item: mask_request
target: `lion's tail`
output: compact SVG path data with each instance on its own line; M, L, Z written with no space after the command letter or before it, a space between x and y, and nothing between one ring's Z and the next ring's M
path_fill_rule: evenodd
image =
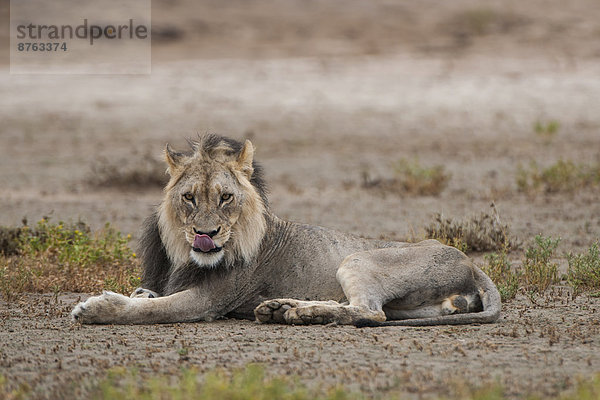
M482 323L490 323L494 322L499 318L501 310L501 297L495 285L487 275L477 267L473 266L473 269L476 275L475 280L481 290L480 295L483 306L483 311L472 313L464 313L440 316L436 317L396 320L381 322L366 319L357 321L354 326L361 327L403 326L421 326L444 325L456 325Z

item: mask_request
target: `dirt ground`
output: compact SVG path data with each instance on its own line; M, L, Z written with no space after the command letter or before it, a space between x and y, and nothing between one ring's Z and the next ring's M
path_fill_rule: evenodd
M159 186L100 188L90 184L97 164L134 166L149 158L159 158L166 141L180 149L188 137L205 131L252 139L269 181L271 207L280 217L331 227L364 236L402 239L420 234L436 211L457 219L488 210L492 200L515 235L528 244L536 233L563 237L558 252L582 251L600 237L600 206L598 189L587 189L573 193L528 195L517 191L515 180L518 165L548 165L560 159L586 163L600 162L600 6L596 0L552 1L394 1L374 2L330 0L271 2L166 0L153 2L153 64L150 76L45 76L8 75L8 58L0 58L0 225L19 225L24 216L31 222L49 214L54 221L83 219L96 228L108 221L124 232L135 233L162 195ZM191 364L203 370L262 362L270 372L298 374L306 383L341 384L373 394L393 388L412 396L448 394L457 382L502 382L514 398L533 392L551 396L571 387L577 379L600 371L600 300L583 296L572 302L567 290L556 288L536 305L522 296L506 304L500 323L484 326L409 328L295 327L262 325L241 321L132 327L72 325L67 316L80 295L31 295L16 303L0 302L0 372L13 384L28 382L37 398L82 397L90 384L112 366L135 365L143 372L169 372ZM392 162L404 158L426 165L442 164L452 177L447 188L436 198L387 195L360 187L364 174L380 178L392 175ZM534 133L535 122L559 121L557 136L549 142ZM9 46L4 28L0 33L2 50ZM0 3L0 14L7 19L7 2ZM187 359L177 353L182 346L189 349Z

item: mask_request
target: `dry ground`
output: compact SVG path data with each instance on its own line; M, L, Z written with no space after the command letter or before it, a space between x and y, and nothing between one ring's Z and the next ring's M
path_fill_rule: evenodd
M435 212L458 218L487 210L492 200L515 234L526 242L538 233L563 237L559 252L583 250L600 236L600 205L597 188L562 194L527 195L516 191L515 176L518 164L527 165L532 159L545 166L560 159L590 163L600 161L600 7L595 0L557 1L472 1L368 2L356 1L230 2L154 1L153 69L151 76L9 76L6 58L0 78L0 225L17 225L25 215L31 222L49 214L56 220L84 219L99 228L108 220L125 232L135 232L162 194L160 188L93 187L93 166L100 164L134 167L147 157L158 157L166 142L183 147L185 137L206 131L253 139L270 183L272 209L281 217L332 227L370 237L403 238L419 234ZM26 296L23 302L0 303L0 370L12 383L29 382L38 398L81 393L80 377L99 377L111 365L137 365L143 372L176 370L182 363L203 369L262 361L272 373L294 373L311 382L343 383L372 393L394 386L408 393L444 394L446 382L466 380L476 384L499 379L516 398L531 391L553 395L570 386L576 377L600 371L600 301L583 297L573 303L565 292L556 291L538 306L521 297L505 305L506 311L498 325L481 326L359 330L348 327L294 327L262 326L240 321L139 327L79 327L71 324L67 317L77 295L61 296L59 304L49 296ZM417 159L422 165L442 164L453 175L448 187L438 198L387 195L361 188L362 175L390 176L392 163L402 158ZM559 121L557 136L548 142L534 133L535 122ZM177 355L181 346L190 349L186 360ZM6 31L0 34L6 48ZM3 1L0 12L8 13Z

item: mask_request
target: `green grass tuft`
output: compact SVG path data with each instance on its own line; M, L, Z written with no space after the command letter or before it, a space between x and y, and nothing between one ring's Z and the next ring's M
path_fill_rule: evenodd
M130 261L132 257L132 252L128 245L130 237L124 237L107 223L101 234L93 236L88 226L81 222L71 226L67 226L62 222L55 224L50 223L47 219L42 219L37 224L35 228L23 227L20 237L20 246L21 254L31 259L49 259L61 265L76 264L84 268L94 264L107 264Z
M296 380L285 377L267 377L263 366L250 364L243 369L236 370L230 374L220 369L202 376L194 369L184 369L180 376L172 377L162 376L147 378L141 378L136 370L130 371L120 368L110 370L106 379L99 384L92 398L100 400L161 399L219 400L223 399L240 400L306 400L313 399L334 400L359 399L364 397L351 394L341 389L320 390L307 388Z
M180 374L173 376L162 375L146 377L141 375L135 370L128 370L122 367L109 370L107 377L96 386L91 397L98 400L149 400L154 399L169 400L173 399L206 400L306 400L310 399L343 400L372 398L374 396L339 388L323 389L323 386L308 387L299 382L298 378L284 376L268 377L262 365L249 364L243 369L238 369L229 374L223 370L214 371L203 375L194 369L183 369ZM477 387L471 387L468 383L457 380L453 395L445 397L430 397L435 398L470 400L504 400L512 397L507 395L503 386L497 383L492 383ZM563 400L600 400L600 373L590 378L579 379L573 388L550 399ZM378 393L374 398L385 400L405 398L395 390ZM540 399L534 392L525 398Z
M482 270L489 276L496 285L501 296L501 300L504 302L513 299L516 295L520 286L521 276L520 271L515 271L512 267L510 262L508 259L507 250L496 253L490 253L485 256L486 265L482 266Z
M10 387L5 376L0 373L0 399L11 400L21 400L29 398L29 395L32 389L26 383L22 383L15 388Z
M518 166L516 181L518 190L522 192L531 193L535 193L541 191L546 193L573 192L585 188L595 187L600 185L600 164L591 165L577 164L569 160L560 160L547 168L541 169L535 162L531 162L529 168Z
M435 196L440 194L446 187L450 178L450 174L446 173L444 167L440 165L429 167L422 166L416 161L410 162L402 158L393 166L396 179L404 192L420 195L428 195Z
M0 289L5 299L9 300L23 292L59 292L63 291L88 292L104 289L127 293L139 285L139 267L135 254L128 245L131 235L124 236L106 224L103 230L93 234L85 223L79 222L73 225L68 225L62 222L51 223L45 217L33 227L25 226L20 229L17 239L17 255L3 256L0 269Z
M539 120L535 122L533 129L536 135L541 138L547 143L548 143L556 136L558 132L560 127L560 123L556 120L551 120L545 123Z
M438 196L446 187L451 176L449 173L446 173L443 166L439 165L431 167L424 167L416 161L410 162L404 159L401 159L393 165L394 177L387 179L371 179L366 172L363 175L362 187L368 189L376 189L386 193L392 193L401 195L422 196Z
M599 241L592 245L587 253L574 255L570 253L567 254L568 266L567 280L573 288L573 295L576 296L585 290L598 290L598 292L591 294L596 296L600 295L600 258Z
M523 265L523 279L526 292L531 295L536 294L541 294L551 285L559 282L558 271L558 265L551 261L561 238L554 239L550 237L544 237L540 235L536 235L534 244L527 248Z

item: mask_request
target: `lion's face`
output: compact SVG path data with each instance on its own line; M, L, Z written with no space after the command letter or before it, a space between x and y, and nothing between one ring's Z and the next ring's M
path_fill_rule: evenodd
M195 153L187 155L173 152L167 146L166 155L171 179L165 190L165 197L159 213L159 223L162 238L171 261L177 266L185 265L191 258L198 266L211 267L223 262L231 263L238 259L247 259L254 256L264 233L264 205L258 193L250 182L253 171L252 164L253 146L248 140L238 154L224 142L215 148L213 142L209 149L201 142L196 144Z

